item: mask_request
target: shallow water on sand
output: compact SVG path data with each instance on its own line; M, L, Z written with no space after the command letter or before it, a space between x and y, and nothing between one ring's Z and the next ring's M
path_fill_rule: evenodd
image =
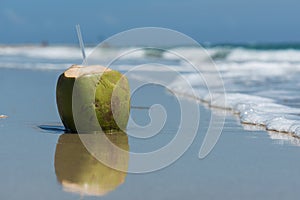
M296 192L299 187L300 149L295 138L290 139L287 135L270 133L258 130L260 127L242 127L233 115L227 116L224 129L219 141L211 153L203 160L198 159L198 155L211 115L219 115L223 113L218 110L211 110L201 105L200 109L201 117L200 126L195 141L182 157L170 166L158 171L144 174L122 174L109 170L98 163L76 142L76 135L66 136L61 129L62 127L55 104L55 84L60 71L40 71L5 69L0 70L0 114L6 114L8 118L0 120L0 162L0 199L99 199L99 195L103 199L238 199L298 199L300 195ZM128 136L128 147L135 152L145 152L159 148L167 143L173 138L177 129L178 119L178 110L172 108L177 104L172 96L157 87L145 88L145 93L138 94L132 103L132 105L146 107L157 100L153 94L159 94L159 101L171 107L165 109L170 112L171 117L160 134L148 140L142 140ZM93 177L104 176L88 192L80 187L77 183L86 181L86 186L92 186L91 182L76 177L80 175L89 177L88 172L95 170ZM132 109L132 117L140 124L147 124L149 120L147 109ZM77 167L83 165L77 173L69 173L64 167L73 165ZM112 178L101 182L107 174L117 177L117 182ZM62 150L72 147L78 156ZM60 160L55 162L55 158L60 156ZM88 160L82 165L84 159ZM61 161L62 165L56 163ZM130 166L130 157L128 162Z

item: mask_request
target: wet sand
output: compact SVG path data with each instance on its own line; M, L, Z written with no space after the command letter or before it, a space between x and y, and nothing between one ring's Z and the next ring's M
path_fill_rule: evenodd
M0 187L0 199L99 199L100 195L102 199L273 199L298 199L300 195L296 192L300 185L300 167L298 139L289 137L285 134L268 132L261 130L257 127L241 125L235 116L230 113L226 118L226 123L219 141L211 153L205 159L199 160L198 155L211 115L220 114L218 110L209 110L204 104L200 106L201 117L200 128L193 143L181 158L168 167L151 173L141 174L120 173L108 170L96 161L77 144L75 135L65 136L57 111L55 101L55 91L56 81L61 71L41 71L0 69L0 91L1 95L0 106L1 113L10 117L0 120L0 133L2 137L0 141L0 174L1 178ZM176 109L171 112L171 118L159 135L147 140L140 140L129 136L127 141L129 150L136 152L146 152L163 146L174 137L177 127L177 113ZM177 104L172 97L158 88L148 88L146 93L136 97L132 103L136 107L148 107L150 103L156 101L152 94L156 93L160 94L160 100L170 106ZM132 116L139 124L146 124L150 121L147 115L147 109L132 109ZM87 181L86 177L96 177L98 176L113 175L117 181L107 181L112 179L101 179L95 183ZM81 167L78 173L63 173L60 169L72 165ZM73 148L81 157L70 158L70 154L63 149ZM81 187L85 183L92 188L89 193ZM96 169L94 174L85 175L85 170L91 172L94 164ZM57 165L55 158L59 159L64 165ZM82 156L86 160L85 164L81 164L83 161ZM69 143L76 144L69 147ZM76 176L81 175L82 179ZM123 145L125 141L120 141ZM130 166L130 157L128 162Z

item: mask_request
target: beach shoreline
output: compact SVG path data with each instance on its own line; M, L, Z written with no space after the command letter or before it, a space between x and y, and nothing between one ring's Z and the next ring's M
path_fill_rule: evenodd
M125 182L101 198L106 199L136 199L140 198L147 199L186 198L191 199L199 198L208 199L228 198L233 199L259 199L294 199L300 197L294 191L300 186L296 175L300 166L300 162L296 159L300 152L299 146L274 134L270 136L268 132L260 130L246 130L255 128L255 126L248 127L240 123L237 117L231 114L226 116L225 124L220 138L215 147L205 159L199 160L198 154L212 115L220 115L225 113L218 109L212 109L206 105L200 105L201 118L200 123L200 128L192 145L176 162L165 168L151 173L141 174L134 174L128 173ZM56 180L56 175L54 169L54 155L59 136L63 134L63 130L43 130L37 127L48 124L62 127L55 103L55 86L59 72L55 71L50 72L9 69L0 69L2 77L15 77L15 79L1 79L1 92L6 94L2 97L0 110L11 117L0 121L0 130L2 138L0 142L1 153L0 158L6 161L0 167L0 173L2 180L0 197L6 199L19 199L23 198L38 199L50 199L79 198L79 194L64 191L62 187ZM134 152L147 152L163 147L175 136L177 127L176 111L171 118L160 134L147 141L129 137L129 149ZM171 95L158 88L146 88L146 92L134 97L133 105L145 105L144 99L149 99L149 104L156 99L148 94L156 93L160 94L160 100L164 103L173 101ZM149 123L147 115L148 109L133 109L132 114L139 124ZM94 196L85 196L84 199L94 199ZM22 103L16 98L22 95ZM30 185L26 180L31 180ZM9 85L10 90L6 90ZM164 189L160 186L164 184ZM34 188L38 187L38 192Z

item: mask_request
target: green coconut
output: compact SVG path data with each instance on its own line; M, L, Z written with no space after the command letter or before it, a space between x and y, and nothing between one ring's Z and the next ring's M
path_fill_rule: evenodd
M127 78L119 72L99 65L88 66L84 66L73 65L62 74L60 76L57 83L56 96L58 110L62 121L67 130L74 132L96 131L101 127L103 131L120 130L125 130L127 125L130 109L130 90ZM74 98L76 99L76 106L72 105ZM75 114L77 118L73 118Z
M85 195L102 196L114 190L125 181L127 174L126 172L120 171L110 168L99 161L87 151L86 147L83 144L79 135L77 134L62 134L59 138L56 148L55 155L55 171L58 182L62 185L64 190L70 192L77 193L81 195ZM104 146L105 153L112 163L116 166L125 170L128 169L129 153L119 153L107 145L101 140L92 144L96 146ZM129 152L128 138L126 134L122 132L105 135L113 144L126 151ZM84 134L85 138L91 136L91 140L96 134Z

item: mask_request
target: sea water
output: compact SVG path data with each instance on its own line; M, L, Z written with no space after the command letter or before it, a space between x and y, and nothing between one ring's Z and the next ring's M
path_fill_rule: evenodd
M116 64L112 68L125 72L140 64L147 63L158 63L167 65L182 74L185 79L189 81L196 92L192 94L191 91L181 87L181 83L174 80L170 85L173 91L185 95L193 95L196 100L201 100L208 103L210 106L233 110L232 112L239 115L241 122L248 124L259 125L263 126L268 130L291 133L295 136L300 136L300 92L298 88L300 87L300 45L274 45L217 45L205 46L206 51L193 47L168 47L169 51L184 52L184 55L188 55L188 59L200 62L207 62L207 55L212 59L217 69L214 73L219 73L224 84L225 94L217 91L209 91L205 85L205 81L195 78L195 71L189 69L183 61L166 51L151 51L147 50L135 52L127 55L127 58ZM66 69L72 64L82 62L79 48L75 46L59 45L61 46L38 47L40 46L0 46L0 68L9 68L35 70L54 70L61 71ZM131 52L134 47L108 48L101 49L97 58L101 61L108 60L119 51L127 50ZM166 70L158 67L150 64L148 70L153 71ZM94 47L86 48L87 54L93 51ZM220 101L225 97L226 102Z
M111 67L126 73L135 66L144 63L162 63L181 73L193 86L196 92L188 101L205 101L212 106L222 105L224 107L210 110L205 106L199 106L201 114L200 127L193 143L181 158L168 167L153 173L139 174L127 174L125 182L105 196L97 197L67 192L59 182L55 164L56 151L63 129L55 103L55 87L58 75L72 64L82 62L79 48L70 46L52 46L48 47L28 46L0 47L0 114L6 114L9 118L0 120L0 157L2 161L0 167L1 184L0 199L146 199L254 199L299 199L299 195L296 191L299 187L299 172L300 162L297 158L299 154L299 147L292 145L278 145L269 139L291 140L287 134L277 134L251 130L257 126L246 124L238 125L234 116L228 115L219 141L211 153L205 159L199 160L198 154L210 120L212 115L222 114L226 106L239 115L241 120L251 120L252 123L271 122L283 128L287 126L296 128L299 105L297 101L299 83L297 79L299 68L296 61L289 61L290 67L287 67L287 52L298 53L298 48L274 47L268 49L260 47L238 46L218 46L206 47L208 53L213 59L220 73L226 89L226 105L219 101L221 93L206 90L203 80L198 79L194 71L187 67L185 62L166 52L139 51ZM161 133L147 140L142 140L129 136L129 143L131 152L143 152L155 150L167 144L174 136L177 129L178 114L174 108L177 102L160 88L146 87L144 91L133 96L132 106L151 106L153 102L165 105L167 111L172 110L170 121ZM189 59L205 63L206 57L201 50L190 47L173 47L169 49L179 52L188 52ZM132 114L138 124L143 125L149 123L148 109L133 109ZM174 92L189 94L190 90L186 90L177 80L169 81ZM149 76L131 78L151 78L150 73L163 70L155 65L149 64L142 74ZM122 49L107 49L102 51L98 62L104 60ZM282 62L272 56L282 52ZM236 54L247 54L242 62ZM277 61L266 61L266 55ZM94 47L87 47L87 54L92 51ZM259 65L251 65L254 58ZM252 110L253 118L246 114ZM299 140L293 136L294 142L299 144ZM286 120L274 120L280 116ZM48 131L42 129L48 126ZM208 74L213 72L201 71Z

